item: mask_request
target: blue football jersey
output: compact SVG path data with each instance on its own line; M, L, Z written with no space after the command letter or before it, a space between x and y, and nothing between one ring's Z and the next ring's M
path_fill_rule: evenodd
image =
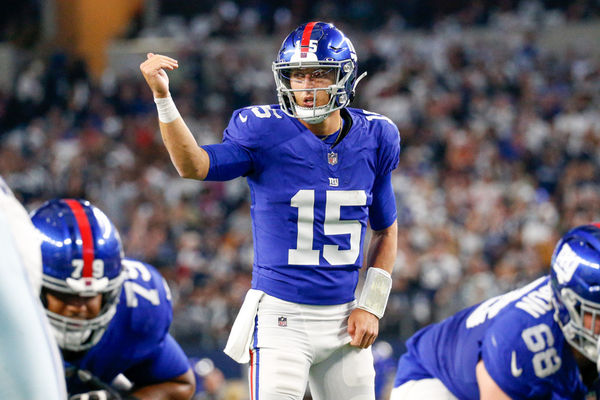
M141 386L170 379L185 373L189 367L187 358L180 347L168 333L172 317L172 310L170 294L167 284L157 270L149 265L135 260L123 259L123 265L127 272L116 313L99 342L87 351L81 359L70 361L66 364L67 376L71 365L90 372L105 383L111 383L116 376L122 373L130 380ZM68 391L71 394L89 390L89 386L80 383L75 375L67 378Z
M373 200L373 185L376 177L390 173L398 164L400 147L398 130L394 123L384 116L357 109L346 109L352 122L349 132L335 144L321 140L297 120L284 114L277 105L249 107L235 111L224 133L223 143L232 142L246 149L252 156L252 168L247 177L251 193L251 211L253 224L254 260L252 287L284 300L307 304L341 304L352 300L363 258L363 245L369 214L369 208Z
M476 365L481 358L489 374L502 390L513 399L583 399L588 391L581 379L571 348L553 317L554 310L551 303L551 290L548 277L543 277L520 289L498 296L466 309L439 323L423 328L407 341L407 353L400 358L394 387L410 380L437 378L459 399L480 399L475 372Z

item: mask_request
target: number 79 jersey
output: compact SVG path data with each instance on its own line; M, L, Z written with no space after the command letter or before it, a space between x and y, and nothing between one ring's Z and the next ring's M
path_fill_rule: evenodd
M373 201L373 186L377 177L387 175L397 166L400 148L398 131L394 123L384 116L356 109L344 108L347 134L333 143L321 140L297 120L284 114L277 105L244 108L234 112L230 122L224 133L224 143L235 143L249 153L252 159L252 169L247 177L251 193L251 209L254 245L253 287L283 300L306 304L340 304L352 301L363 257L363 244L371 205Z
M482 359L490 376L507 395L514 399L584 399L587 389L581 380L580 373L571 349L553 316L554 309L551 302L551 290L548 277L543 277L520 289L490 299L478 305L466 309L441 322L422 329L407 341L407 353L400 358L394 387L411 380L438 378L459 399L479 399L479 392L475 373L476 364Z

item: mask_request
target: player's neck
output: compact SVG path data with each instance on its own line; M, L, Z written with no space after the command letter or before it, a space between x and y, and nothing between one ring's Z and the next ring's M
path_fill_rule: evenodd
M326 137L340 130L342 126L342 120L339 109L329 115L323 122L316 124L309 124L301 119L300 121L304 126L314 134L320 138Z

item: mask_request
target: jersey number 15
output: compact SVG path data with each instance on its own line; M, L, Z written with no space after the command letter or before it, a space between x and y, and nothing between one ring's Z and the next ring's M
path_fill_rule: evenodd
M325 235L350 235L350 248L346 250L340 250L338 245L323 245L323 258L331 265L343 265L355 263L360 252L361 230L361 223L357 220L340 220L340 210L342 206L366 206L367 197L364 190L341 190L339 191L326 191L326 201L323 231ZM296 249L288 249L288 264L293 265L319 265L320 251L313 248L315 190L304 189L297 192L291 199L291 206L298 208L297 239Z

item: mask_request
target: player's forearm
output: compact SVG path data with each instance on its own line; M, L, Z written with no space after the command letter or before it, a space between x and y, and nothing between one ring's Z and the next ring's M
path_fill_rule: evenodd
M511 399L498 385L489 374L486 368L483 360L480 360L476 366L476 377L480 394L480 400L509 400Z
M372 232L372 237L369 245L369 249L367 257L367 266L381 268L391 274L393 270L394 265L397 255L397 221L395 220L389 227L382 230Z
M178 117L175 121L168 123L159 122L162 138L172 161L180 176L186 178L202 180L207 177L210 161L209 157L205 150L198 145L193 135L181 117Z

